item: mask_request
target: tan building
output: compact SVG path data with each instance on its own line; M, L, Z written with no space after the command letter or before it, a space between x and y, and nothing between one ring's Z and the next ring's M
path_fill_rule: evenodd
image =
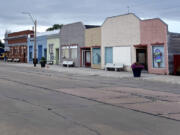
M86 27L85 34L85 46L83 47L81 47L81 61L82 65L80 66L86 67L97 68L101 68L101 27L97 26L93 26L92 28L92 26L89 28Z
M140 20L138 17L133 14L126 14L124 15L117 16L113 17L110 17L106 19L102 26L102 36L101 59L101 63L103 70L107 63L120 63L124 65L127 70L130 70L130 65L135 62L136 62L136 56L134 45L139 44L140 44Z

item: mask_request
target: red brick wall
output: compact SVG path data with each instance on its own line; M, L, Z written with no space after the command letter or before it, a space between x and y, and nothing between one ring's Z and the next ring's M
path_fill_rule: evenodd
M8 34L8 37L11 37L23 35L33 34L34 32L30 30L28 30L24 31L16 32Z
M10 39L8 40L8 44L12 44L25 43L27 42L27 38L18 38L14 39Z
M20 59L20 62L23 63L27 63L27 46L11 46L10 49L10 51L8 55L8 58L13 59Z

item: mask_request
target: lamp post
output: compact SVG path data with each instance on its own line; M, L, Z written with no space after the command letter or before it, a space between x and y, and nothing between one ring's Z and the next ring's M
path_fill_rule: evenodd
M31 19L34 25L34 57L33 62L35 68L37 63L36 49L36 41L37 27L37 20L35 20L31 14L32 13L26 12L22 12L22 14L26 14L29 15L29 16Z

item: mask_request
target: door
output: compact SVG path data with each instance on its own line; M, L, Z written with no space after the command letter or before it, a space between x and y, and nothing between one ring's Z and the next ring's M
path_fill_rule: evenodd
M47 61L47 49L45 47L44 52L44 56Z
M91 52L89 51L85 51L85 65L86 67L90 67L91 65Z
M32 61L33 56L32 52L33 50L32 46L29 46L29 61Z
M105 50L105 64L109 63L113 63L113 51L112 47L106 47Z
M136 49L136 61L141 64L144 65L144 66L147 71L147 49Z
M59 62L59 48L57 48L56 51L56 63L58 66Z
M38 61L40 61L42 57L42 45L39 45L38 48Z

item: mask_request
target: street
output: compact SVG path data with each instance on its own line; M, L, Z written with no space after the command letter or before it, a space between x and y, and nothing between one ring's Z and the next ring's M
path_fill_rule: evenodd
M30 67L21 67L0 63L0 135L178 135L180 132L180 85L176 84L171 84L160 82L123 78L103 77L96 75L86 75L72 74L69 72L62 73L45 69Z

